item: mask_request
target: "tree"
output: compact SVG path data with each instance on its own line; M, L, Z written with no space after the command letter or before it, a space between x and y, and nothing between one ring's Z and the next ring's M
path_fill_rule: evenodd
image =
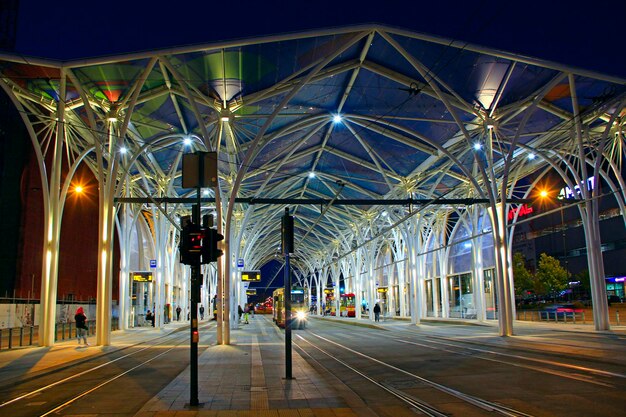
M513 255L513 272L514 288L516 296L522 296L526 290L535 289L535 285L534 278L532 274L526 267L526 260L523 254L519 252L515 252Z
M562 267L559 261L555 258L544 253L541 253L539 261L536 276L538 281L548 293L552 294L559 293L568 287L570 273Z

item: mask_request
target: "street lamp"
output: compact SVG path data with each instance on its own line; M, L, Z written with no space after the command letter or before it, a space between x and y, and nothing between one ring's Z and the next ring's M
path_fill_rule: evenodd
M561 228L560 226L562 240L563 250L563 256L564 268L569 276L568 259L566 243L566 229L564 221L564 213L565 207L562 203L558 209L560 213L561 223ZM540 198L544 199L550 197L550 192L545 189L540 189L539 194Z

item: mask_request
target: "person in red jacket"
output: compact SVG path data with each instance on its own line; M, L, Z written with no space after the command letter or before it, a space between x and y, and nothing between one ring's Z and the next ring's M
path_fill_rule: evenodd
M86 337L88 329L86 323L86 316L82 307L79 307L76 312L75 317L77 337L79 346L81 343L81 338L83 339L86 346L89 346L89 344Z

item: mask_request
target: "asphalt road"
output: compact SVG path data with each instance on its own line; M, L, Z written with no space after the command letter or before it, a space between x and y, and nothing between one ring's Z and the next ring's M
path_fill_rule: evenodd
M620 416L626 409L626 375L623 356L626 346L626 337L607 334L572 333L549 331L507 338L495 337L493 328L484 328L476 326L390 326L380 329L353 326L325 320L313 319L305 331L295 331L293 340L316 367L323 366L343 381L370 405L376 406L389 401L386 389L399 390L411 397L427 403L446 414L459 415L495 415L490 411L468 404L463 395L508 407L515 411L513 415L526 414L536 416ZM446 389L460 393L461 397L448 395ZM362 383L365 375L373 381L368 384Z

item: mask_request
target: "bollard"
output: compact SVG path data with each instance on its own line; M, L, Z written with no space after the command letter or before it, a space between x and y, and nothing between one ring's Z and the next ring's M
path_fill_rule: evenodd
M585 313L583 310L582 315L582 319L584 325L585 323Z
M23 346L23 327L20 327L19 341L19 345L20 347Z
M616 310L616 318L617 326L621 325L620 324L619 314L619 310Z
M11 349L12 347L12 328L9 328L9 333L8 344L8 348Z
M29 335L29 345L32 345L33 343L33 338L34 326L30 326Z
M2 337L3 329L0 328L0 351L2 348Z
M573 324L576 324L576 312L573 312L572 314L573 320Z

